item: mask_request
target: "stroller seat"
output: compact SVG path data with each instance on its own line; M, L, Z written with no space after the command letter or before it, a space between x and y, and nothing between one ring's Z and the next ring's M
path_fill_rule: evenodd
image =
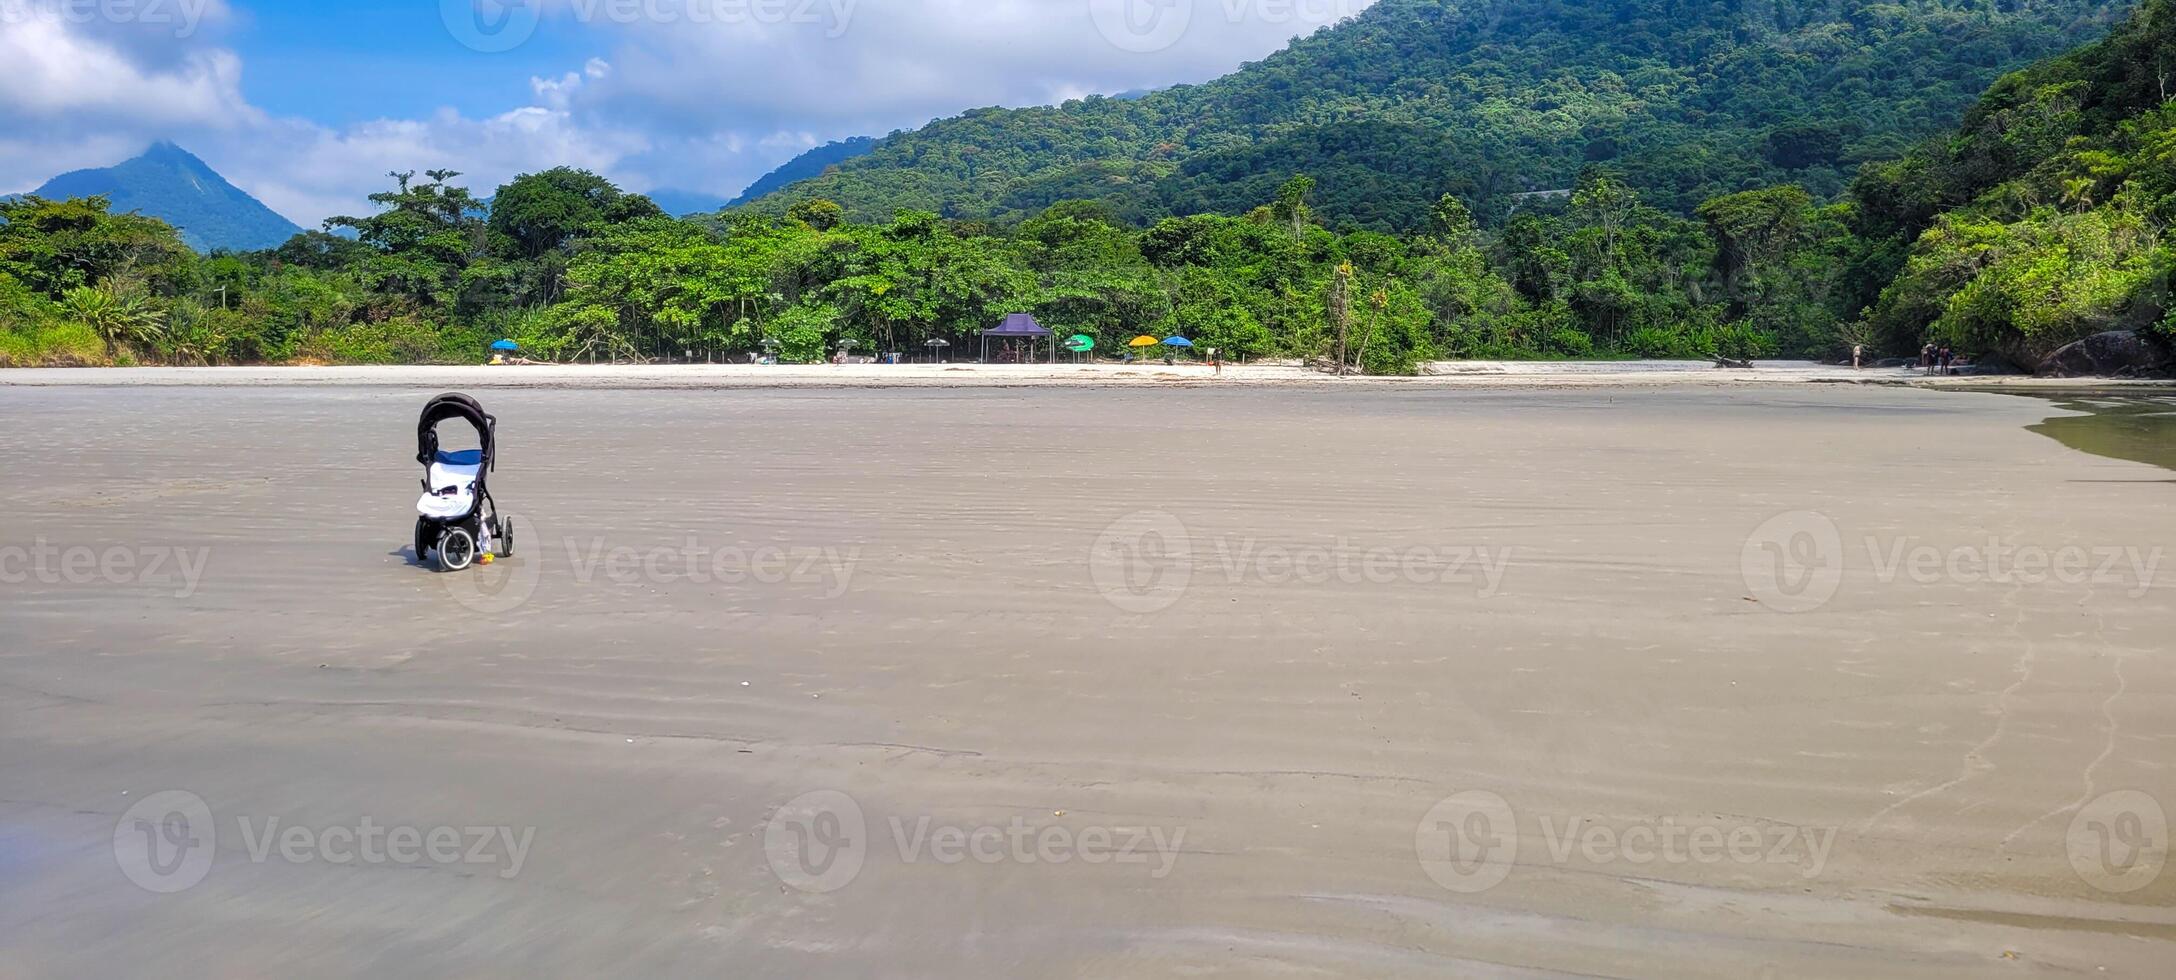
M428 489L419 500L418 511L424 517L441 520L455 520L467 517L476 508L477 484L483 469L483 453L479 450L456 452L438 452L429 468Z

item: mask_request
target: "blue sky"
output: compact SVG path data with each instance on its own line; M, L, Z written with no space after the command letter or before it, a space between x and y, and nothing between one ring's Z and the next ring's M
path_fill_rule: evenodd
M556 74L597 54L594 37L559 24L541 26L531 41L509 52L482 54L463 46L442 24L440 8L430 2L388 3L357 0L310 0L303 2L241 4L233 46L250 68L243 87L253 103L273 113L308 117L329 124L344 125L382 117L417 117L447 105L470 116L490 115L530 97L530 77Z
M484 194L515 174L561 165L588 167L638 191L668 188L727 196L811 145L856 135L879 135L979 106L1049 104L1078 96L1204 80L1271 53L1294 37L1358 12L1373 0L383 0L0 0L0 136L0 192L27 190L60 171L118 163L157 139L173 139L298 224L364 209L389 170L458 169Z

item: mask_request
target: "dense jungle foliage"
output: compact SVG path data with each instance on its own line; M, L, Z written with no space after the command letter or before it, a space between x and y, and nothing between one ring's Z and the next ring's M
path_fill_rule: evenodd
M1137 223L1109 199L1054 201L1013 224L904 208L875 223L822 196L802 196L779 214L752 209L681 221L590 173L562 168L521 177L498 189L488 210L449 172L398 174L373 215L338 218L271 251L197 256L159 221L111 211L102 198L0 202L0 364L477 361L502 336L547 359L728 359L767 349L790 361L815 361L851 339L860 351L920 352L931 338L974 350L974 336L1009 312L1028 310L1062 333L1089 333L1109 349L1137 334L1182 334L1236 357L1326 357L1343 327L1355 362L1382 374L1445 358L1842 356L1853 346L1907 356L1930 339L2026 362L2086 333L2127 326L2176 333L2167 298L2176 264L2176 0L2150 0L2103 40L2000 79L1954 132L1866 166L1834 197L1816 180L1702 197L1684 212L1615 159L1583 163L1565 195L1528 200L1493 222L1475 216L1477 199L1441 190L1385 224L1409 230L1396 235L1328 213L1336 177L1291 176L1231 210Z
M1198 213L1242 213L1302 172L1319 181L1318 211L1329 225L1398 233L1425 232L1428 207L1445 192L1463 199L1487 226L1498 225L1523 193L1571 188L1588 165L1606 165L1658 209L1682 215L1719 194L1792 182L1821 200L1835 198L1863 162L1896 158L1917 140L1947 129L2001 73L2099 37L2128 7L2118 0L1944 0L1381 0L1359 15L1217 80L1127 99L1091 98L1054 107L979 110L891 136L873 152L763 203L773 214L810 195L839 201L855 221L882 221L903 207L954 218L1015 221L1060 200L1097 199L1130 224Z

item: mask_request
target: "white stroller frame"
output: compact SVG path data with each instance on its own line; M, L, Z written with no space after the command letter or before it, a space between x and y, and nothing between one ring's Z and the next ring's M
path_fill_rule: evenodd
M417 460L426 467L414 536L415 558L422 562L435 555L441 571L458 571L470 567L481 554L494 553L499 557L510 557L514 551L512 519L500 517L488 487L488 474L495 468L496 422L471 396L448 393L430 401L419 420ZM481 449L447 453L439 449L437 425L455 419L469 422L478 432Z

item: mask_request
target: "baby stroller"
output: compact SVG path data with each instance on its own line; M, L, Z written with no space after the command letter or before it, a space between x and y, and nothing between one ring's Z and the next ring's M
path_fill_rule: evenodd
M487 476L495 467L495 420L473 398L460 394L445 394L430 401L419 419L417 460L427 468L414 534L415 555L422 562L434 554L441 570L460 571L477 562L479 555L505 557L513 555L513 528L511 518L502 518L488 489ZM440 451L437 427L441 422L466 421L476 429L481 449L453 452Z

